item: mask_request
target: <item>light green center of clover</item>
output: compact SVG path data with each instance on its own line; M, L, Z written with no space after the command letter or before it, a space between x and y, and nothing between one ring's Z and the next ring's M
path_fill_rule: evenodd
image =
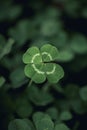
M35 54L32 58L31 63L38 63L42 62L42 60L40 56L40 53Z
M32 66L37 73L40 74L45 74L45 73L44 71L39 70L34 63L35 63L36 60L37 62L40 57L40 53L38 53L36 54L32 57L31 63L33 63ZM45 52L43 52L42 55L46 55L47 57L45 58L49 58L50 61L52 61L52 57L49 53ZM53 74L55 71L56 67L57 66L53 65L53 69L51 71L47 71L46 73L48 74ZM47 64L43 62L41 58L39 61L45 65ZM50 62L49 61L49 63L50 63Z
M36 64L32 64L32 66L36 72L40 74L44 74L45 72L39 70L35 65ZM35 63L35 58L37 62L37 58L40 57L40 54L38 53L36 54L32 57L31 63ZM42 63L42 58L41 61Z

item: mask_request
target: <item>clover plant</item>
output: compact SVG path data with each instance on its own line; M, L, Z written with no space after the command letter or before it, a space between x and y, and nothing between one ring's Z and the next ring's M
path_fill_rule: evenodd
M56 83L64 76L64 72L61 66L55 63L55 61L58 57L59 53L56 47L53 46L49 44L45 44L47 45L43 45L40 50L36 47L32 47L27 50L23 56L23 62L28 65L25 66L25 75L30 78L36 83L41 83L45 81L46 79L47 78L50 83Z
M0 87L2 87L5 82L5 78L4 77L0 77Z
M57 124L55 125L51 119L50 116L41 112L36 112L33 116L33 122L35 123L35 127L29 120L25 119L16 119L10 122L9 127L8 125L8 130L20 130L18 129L25 130L71 130L63 123Z

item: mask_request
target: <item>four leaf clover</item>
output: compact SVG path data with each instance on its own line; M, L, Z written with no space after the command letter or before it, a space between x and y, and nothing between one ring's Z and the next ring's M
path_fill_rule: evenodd
M59 65L53 62L58 59L59 52L58 52L57 48L49 44L46 44L42 46L40 50L38 47L31 47L27 50L23 56L23 61L26 65L25 68L24 72L25 70L25 75L30 78L36 83L43 83L46 79L47 78L50 83L56 83L64 76L64 72L62 67Z

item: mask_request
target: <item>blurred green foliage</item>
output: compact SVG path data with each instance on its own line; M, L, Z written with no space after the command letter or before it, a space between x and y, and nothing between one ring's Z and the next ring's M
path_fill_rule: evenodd
M87 122L86 124L87 118L87 0L47 0L49 1L43 0L4 0L0 2L0 130L61 130L79 130L87 127ZM50 44L56 47L59 51L58 59L57 61L63 68L65 72L65 76L62 80L55 84L48 83L47 80L42 84L36 84L32 82L25 76L24 71L24 64L22 60L23 55L26 51L26 50L32 46L36 46L39 48L46 44Z

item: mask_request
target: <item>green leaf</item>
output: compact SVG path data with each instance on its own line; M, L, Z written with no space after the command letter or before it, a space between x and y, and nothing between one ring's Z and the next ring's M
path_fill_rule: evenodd
M48 40L52 41L50 42L54 44L52 45L54 45L58 48L60 49L64 49L65 51L65 49L68 45L68 36L67 32L65 32L61 30L62 31L58 31L60 32L54 37L52 37Z
M66 1L65 4L65 9L70 16L75 16L73 17L78 16L78 10L80 6L80 5L79 1L72 0L74 1L71 0L70 1Z
M21 6L17 5L13 5L12 2L12 0L5 1L5 0L3 1L5 2L0 2L0 21L2 21L9 20L7 21L12 20L14 20L20 15L22 10Z
M18 45L19 47L25 44L26 41L33 37L35 37L33 36L37 34L37 31L36 31L33 23L34 22L27 19L25 19L20 21L19 21L15 27L14 25L14 27L9 29L8 31L8 35L12 37L17 43L17 47Z
M81 13L83 17L87 18L87 7L82 9L82 13Z
M29 100L28 102L26 98L22 98L22 97L18 99L17 98L16 105L16 112L20 117L25 118L30 116L33 110L33 109L30 103L29 104Z
M53 61L56 60L59 54L58 49L55 47L49 44L45 44L47 45L43 45L41 48L41 51L43 62Z
M32 64L29 64L25 66L25 70L23 71L25 71L25 75L30 78L32 78L32 80L36 83L41 83L45 81L46 79L45 72L44 74L43 67L44 67L42 63L42 65L40 64L34 64L36 65Z
M5 82L5 78L1 76L0 79L0 89L2 87Z
M54 130L70 130L65 124L61 123L62 124L58 124L56 125Z
M37 130L53 130L54 128L54 124L49 116L45 114L41 113L36 113L33 117L33 119L35 123Z
M26 122L31 129L31 130L35 130L35 127L32 121L27 118L22 119Z
M13 20L18 17L21 13L22 11L22 7L20 6L13 6L9 8L9 12L11 13L8 13L8 18Z
M6 41L3 35L0 34L0 52L2 48L5 44L6 42Z
M49 18L53 19L51 18L56 19L57 16L58 18L61 14L60 10L59 10L54 7L48 7L46 11L47 18Z
M49 41L42 37L40 38L37 37L34 41L33 39L32 45L34 46L38 46L40 49L44 44L49 43Z
M13 120L9 123L8 130L31 130L31 128L29 126L24 120L20 119L16 119L14 120Z
M59 52L58 61L65 62L71 61L74 57L74 54L70 51L68 49L66 50L62 50Z
M35 130L35 128L33 124L29 119L25 118L26 119L23 119L29 126L31 129L31 130Z
M35 114L34 112L33 119L33 120L36 126L38 125L42 118L43 119L44 117L49 118L49 116L48 115L43 113L44 112L36 112Z
M38 89L36 86L31 86L33 87L29 88L28 93L29 100L30 100L36 105L40 106L44 106L52 102L53 102L53 98L50 93L48 93Z
M43 23L42 21L41 32L43 36L52 36L56 34L58 30L59 28L60 30L61 25L62 24L58 23L58 21L52 19L50 20L45 20Z
M81 88L79 92L80 96L83 101L87 101L87 86L85 86Z
M53 60L56 60L58 56L59 53L58 52L57 48L49 44L46 44L42 46L40 52L39 49L36 47L32 47L27 50L23 56L23 62L28 65L25 66L25 75L30 78L36 83L41 83L45 81L46 79L47 76L48 81L52 83L57 83L62 77L63 79L64 73L64 72L61 66L60 66L56 64L54 64L55 61Z
M14 40L10 38L7 43L2 50L0 56L0 60L2 58L9 53L10 53L11 50L14 43Z
M79 54L83 54L87 53L87 41L85 37L81 35L75 35L71 41L71 47L74 52Z
M57 120L58 118L58 109L57 111L56 107L52 107L48 109L47 108L46 112L53 120Z
M29 48L23 56L23 62L26 64L30 63L34 63L37 64L38 62L38 65L41 61L42 63L42 60L39 49L36 47L32 47L30 48Z
M47 72L46 75L47 73L47 78L50 83L56 83L61 79L64 77L64 73L63 69L60 65L56 64L52 64L50 63L49 65L49 62L46 66L50 68L51 67L52 69L52 66L54 66L53 69L50 70L52 71L47 71Z
M72 114L68 111L62 111L60 115L60 120L64 120L65 121L73 119L72 118Z
M37 129L38 130L53 130L54 129L54 125L52 121L46 118L43 118L39 123Z
M12 84L12 88L18 88L26 82L25 77L24 70L23 72L23 67L22 67L15 69L10 75L10 79Z

